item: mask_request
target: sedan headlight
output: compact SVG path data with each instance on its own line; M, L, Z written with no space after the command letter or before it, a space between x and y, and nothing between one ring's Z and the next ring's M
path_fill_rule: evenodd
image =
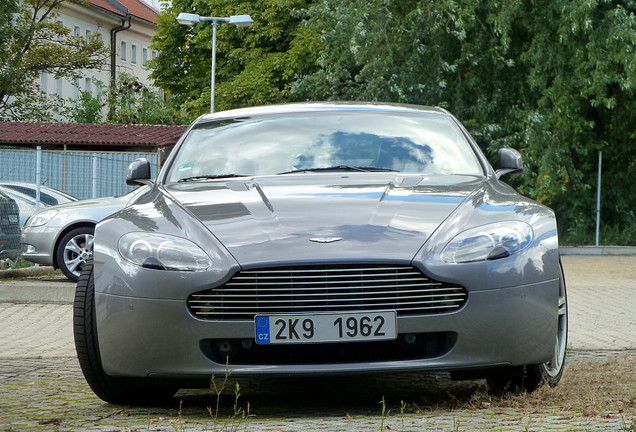
M35 214L30 218L26 224L27 227L35 227L44 225L51 221L59 212L58 210L55 210L46 210L39 212Z
M139 232L133 232L123 235L120 239L118 245L119 252L123 258L136 265L148 268L163 270L188 271L200 271L208 269L211 265L211 261L208 255L197 245L186 239L169 235Z
M441 255L442 260L449 263L464 263L504 258L520 252L529 246L533 238L533 230L528 224L518 221L510 221L486 225L467 230L454 237L445 247Z

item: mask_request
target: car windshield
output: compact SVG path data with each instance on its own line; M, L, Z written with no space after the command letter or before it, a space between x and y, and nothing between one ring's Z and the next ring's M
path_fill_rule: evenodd
M269 117L234 119L203 123L193 128L179 150L167 176L167 182L188 181L229 177L283 174L336 170L357 171L392 171L408 173L483 175L483 170L472 148L457 124L449 117L437 114L407 114L356 112L329 112Z

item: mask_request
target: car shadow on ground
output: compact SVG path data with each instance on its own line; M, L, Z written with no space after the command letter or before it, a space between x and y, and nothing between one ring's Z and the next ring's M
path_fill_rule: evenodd
M425 411L433 409L453 409L468 406L477 394L486 394L485 381L452 381L447 373L425 373L417 374L406 374L311 377L300 377L240 379L229 379L223 387L223 377L214 377L218 389L202 390L181 390L172 401L178 400L183 409L196 411L202 408L216 407L218 394L219 416L232 416L236 408L247 409L248 403L250 412L262 417L276 417L282 415L288 418L303 418L308 416L333 417L341 417L345 415L380 415L384 412L394 414L405 412ZM237 383L239 387L239 396L237 401L236 390Z

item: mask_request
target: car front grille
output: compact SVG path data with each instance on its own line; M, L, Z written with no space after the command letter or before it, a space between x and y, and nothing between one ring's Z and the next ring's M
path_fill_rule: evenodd
M297 314L331 312L394 310L400 316L441 314L456 311L464 305L467 299L467 291L462 286L436 281L428 278L417 269L409 266L372 264L368 265L315 265L269 268L240 271L222 286L192 294L186 301L190 312L198 318L206 320L251 320L256 314Z

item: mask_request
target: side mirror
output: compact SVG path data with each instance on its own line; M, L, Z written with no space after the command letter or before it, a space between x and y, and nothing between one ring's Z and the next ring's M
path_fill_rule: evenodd
M499 150L499 168L496 172L497 178L507 174L513 174L521 172L523 169L523 159L521 155L517 150L510 148L503 148Z
M128 167L128 171L126 181L127 184L132 186L135 185L143 185L151 183L150 176L151 171L150 167L150 163L147 159L143 158L139 158L130 163Z

